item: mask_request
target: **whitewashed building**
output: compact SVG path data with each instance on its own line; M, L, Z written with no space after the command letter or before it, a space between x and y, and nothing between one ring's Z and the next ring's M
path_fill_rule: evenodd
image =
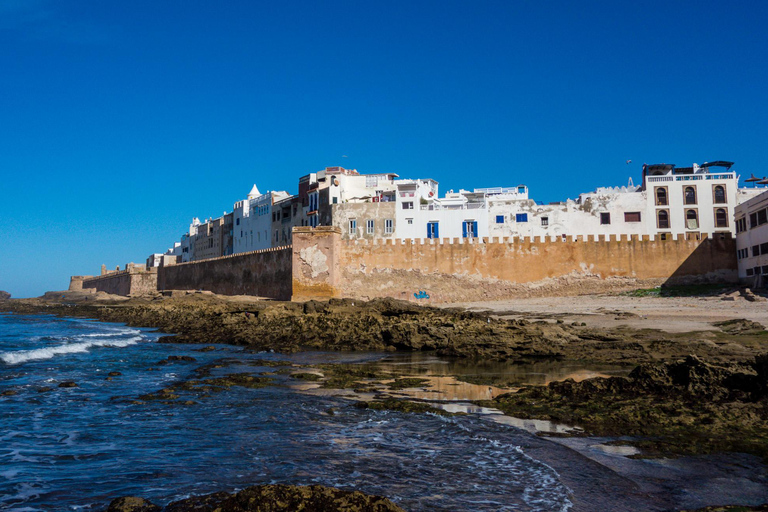
M738 271L740 279L754 287L765 287L768 283L768 189L756 189L761 192L745 202L736 206L735 221Z
M254 184L246 200L235 202L233 213L233 254L269 248L279 244L273 244L272 240L273 204L291 196L285 191L261 193Z

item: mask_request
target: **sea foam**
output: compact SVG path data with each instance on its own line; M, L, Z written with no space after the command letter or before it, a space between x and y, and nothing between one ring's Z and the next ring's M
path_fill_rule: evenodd
M94 339L90 341L84 341L80 342L63 344L50 347L23 351L7 352L0 353L0 359L7 364L18 364L30 361L50 359L58 355L87 352L92 347L124 347L135 344L142 339L141 336L132 336L132 337L120 340L112 339Z

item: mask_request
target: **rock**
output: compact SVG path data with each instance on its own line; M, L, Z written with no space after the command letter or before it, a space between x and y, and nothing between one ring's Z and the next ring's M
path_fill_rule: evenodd
M8 292L0 290L0 300L7 300L11 298L11 294Z
M110 377L121 376L122 374L121 372L117 371L111 371L113 372L109 372L108 375Z
M6 390L1 393L0 392L0 396L13 396L18 394L18 391L14 390Z
M109 505L105 512L160 512L161 508L142 498L136 497L122 497L113 500Z
M71 388L78 387L77 383L73 381L66 381L58 384L59 389L60 388Z
M53 388L46 386L42 386L44 387L37 388L37 392L42 393L49 392L53 390Z
M367 495L357 491L346 491L317 485L309 486L277 485L263 485L250 487L234 494L222 492L182 500L170 503L165 510L171 512L293 512L297 511L318 512L405 512L384 497Z

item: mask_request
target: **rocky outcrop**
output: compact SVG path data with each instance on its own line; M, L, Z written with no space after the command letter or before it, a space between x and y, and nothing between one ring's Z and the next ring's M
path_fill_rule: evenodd
M86 301L77 304L47 301L41 299L4 302L0 309L26 313L52 313L67 316L84 316L112 322L124 322L132 326L154 327L175 335L164 340L183 343L227 343L247 346L252 349L291 352L303 349L380 351L387 350L433 351L439 355L517 361L545 358L562 358L632 364L662 360L673 360L694 352L709 361L745 360L756 355L757 345L742 344L729 339L729 344L717 344L701 337L668 339L669 334L658 331L621 329L609 330L593 329L581 325L495 318L483 312L470 312L460 309L426 307L392 299L376 299L366 302L347 299L300 303L264 301L241 301L213 296L192 295L178 298L134 299L122 302L93 304Z
M6 300L11 298L11 294L8 292L0 290L0 300Z
M111 502L105 512L283 512L308 511L317 512L405 512L384 497L367 495L357 491L347 491L321 486L263 485L250 487L233 494L221 492L190 498L170 503L164 508L159 507L144 499L133 497L118 498Z
M615 436L638 436L638 440L633 443L651 454L691 454L727 451L746 452L768 457L768 355L761 355L748 364L712 365L692 356L673 363L641 365L633 370L628 377L597 378L576 382L570 379L539 386L526 387L515 393L506 394L481 403L496 407L513 416L549 420L583 427L589 434Z

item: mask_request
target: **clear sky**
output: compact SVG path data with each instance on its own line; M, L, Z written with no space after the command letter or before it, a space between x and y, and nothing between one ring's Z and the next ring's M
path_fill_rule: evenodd
M67 289L69 274L97 274L102 262L112 268L166 250L187 228L192 217L219 216L257 184L260 189L296 192L298 176L336 164L365 173L391 171L404 177L437 179L441 190L527 184L534 200L563 200L599 186L625 185L631 175L638 184L643 162L685 165L721 159L734 161L741 175L765 175L768 117L768 1L676 2L407 1L287 2L164 0L113 2L90 0L0 0L0 216L0 288L19 296L36 296L47 290Z

